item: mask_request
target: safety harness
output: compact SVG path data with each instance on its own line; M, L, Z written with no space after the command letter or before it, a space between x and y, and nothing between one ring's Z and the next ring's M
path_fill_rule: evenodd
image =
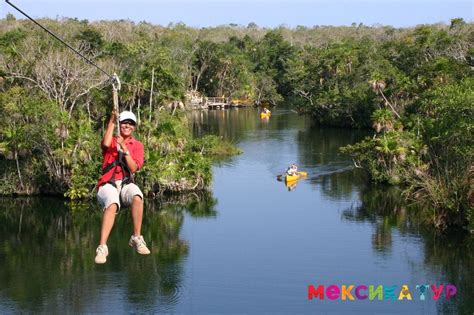
M106 174L116 166L120 166L121 167L124 174L124 178L122 180L122 187L130 183L135 183L134 180L133 174L130 170L128 166L123 160L123 156L124 156L122 151L119 151L118 158L104 167L102 171L102 175ZM115 178L115 170L112 174L112 177L106 182L117 188ZM125 176L127 174L125 173L129 173L129 177Z

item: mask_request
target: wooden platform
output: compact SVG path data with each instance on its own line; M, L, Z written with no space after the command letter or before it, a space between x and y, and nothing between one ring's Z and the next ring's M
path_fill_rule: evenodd
M224 97L208 97L206 100L205 106L209 109L227 109L233 107L246 107L253 106L253 104L250 100L246 100L232 99Z
M230 108L230 99L225 97L208 97L206 100L206 105L208 109L221 109Z

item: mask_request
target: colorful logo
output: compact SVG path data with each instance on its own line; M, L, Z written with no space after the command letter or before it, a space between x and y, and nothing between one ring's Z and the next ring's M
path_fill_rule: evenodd
M376 285L340 285L330 285L326 287L323 285L319 285L316 287L313 285L308 285L308 300L316 299L323 300L327 298L329 300L367 300L371 301L376 300L396 300L400 301L407 300L413 300L412 293L420 300L423 301L430 295L431 299L437 301L443 294L447 300L456 295L457 289L455 285L449 284L445 285L425 284L419 284L411 287L414 289L412 291L408 285L404 284L400 286L394 285L385 286L383 285L374 286Z

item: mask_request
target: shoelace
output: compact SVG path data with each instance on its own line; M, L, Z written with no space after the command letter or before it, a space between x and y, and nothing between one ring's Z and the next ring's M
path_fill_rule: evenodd
M97 254L99 254L99 253L103 255L106 255L107 253L106 249L104 247L100 246L99 246L96 251Z
M136 238L137 247L139 247L146 246L146 242L144 241L143 237L140 237Z

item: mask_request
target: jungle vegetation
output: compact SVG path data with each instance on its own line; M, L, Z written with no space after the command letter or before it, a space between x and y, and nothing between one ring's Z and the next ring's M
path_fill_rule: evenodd
M126 20L93 22L68 18L53 20L43 18L41 22L111 73L116 72L125 83L120 94L122 106L138 113L141 122L138 136L147 146L147 165L139 177L148 193L155 194L164 191L178 191L206 187L210 181L210 165L213 154L223 142L215 138L192 139L187 130L184 115L165 113L164 106L171 101L184 100L187 92L196 91L207 96L225 96L275 104L286 102L301 113L310 114L319 124L351 128L374 128L374 136L341 151L352 156L356 166L366 169L373 183L398 185L404 188L407 198L424 203L427 220L442 230L454 225L474 228L473 118L474 24L455 17L449 24L421 25L409 28L357 24L347 27L322 26L266 29L252 23L246 26L232 24L209 28L193 28L180 23L163 26ZM16 19L10 13L0 23L0 109L4 118L0 123L0 152L2 167L1 193L61 192L72 198L87 196L93 188L99 167L100 153L97 145L103 130L111 97L110 88L99 73L30 22Z

